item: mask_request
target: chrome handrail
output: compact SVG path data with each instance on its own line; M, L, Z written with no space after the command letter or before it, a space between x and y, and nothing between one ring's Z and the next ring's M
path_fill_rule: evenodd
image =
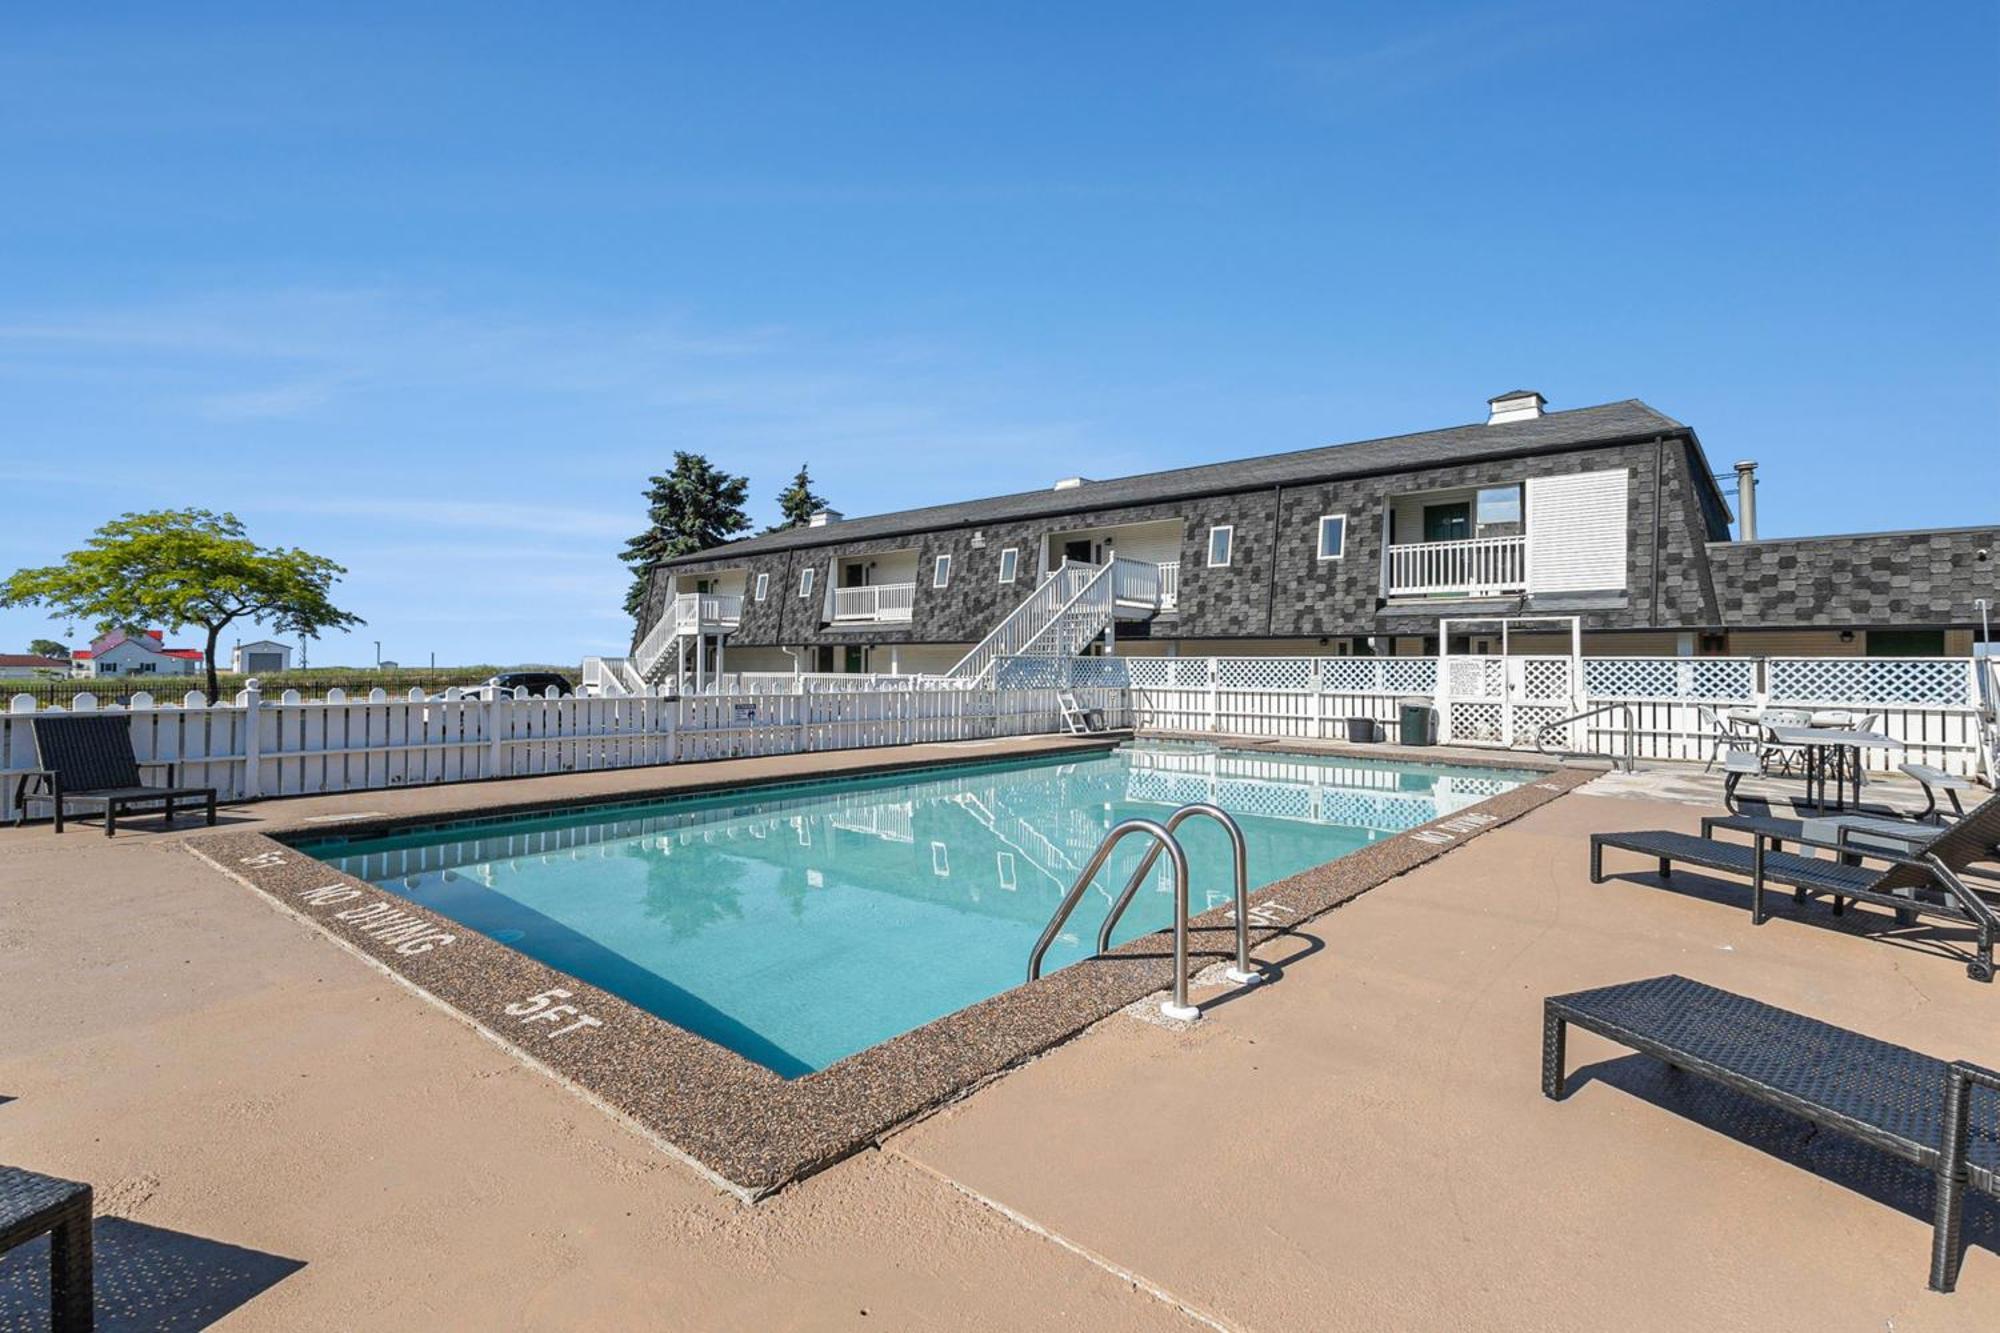
M1550 733L1559 728L1609 712L1622 712L1625 718L1623 767L1627 773L1636 772L1637 726L1637 709L1628 702L1616 702L1602 705L1573 715L1544 723L1537 729L1535 743L1538 753L1548 754L1547 741ZM1617 760L1619 756L1606 756Z
M1170 835L1191 816L1204 815L1220 822L1231 841L1233 851L1236 948L1236 964L1227 974L1230 979L1240 984L1256 984L1262 975L1252 970L1249 959L1248 922L1247 844L1239 825L1225 810L1215 804L1203 802L1181 806L1165 821L1164 827ZM1109 953L1111 932L1157 861L1160 848L1156 843L1145 855L1106 915L1097 938L1097 954Z
M1143 833L1168 852L1176 883L1176 902L1174 952L1175 970L1172 1000L1161 1007L1168 1017L1185 1020L1199 1017L1199 1011L1188 1004L1187 985L1188 941L1188 870L1185 854L1175 838L1158 822L1145 819L1129 819L1113 827L1102 840L1049 921L1031 953L1027 970L1028 981L1039 979L1042 959L1114 847L1127 836Z

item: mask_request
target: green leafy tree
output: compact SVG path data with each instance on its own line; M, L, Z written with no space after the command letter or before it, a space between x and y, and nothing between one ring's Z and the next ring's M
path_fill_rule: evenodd
M627 543L620 557L634 573L625 602L625 611L636 619L643 611L650 568L661 560L716 546L752 526L743 506L748 493L748 480L718 469L702 455L676 450L672 471L650 478L646 493L649 527Z
M826 501L812 490L812 485L807 466L802 464L791 483L780 492L778 499L782 520L765 531L773 532L805 526L812 514L827 507Z
M261 548L249 539L234 514L191 509L127 514L100 527L82 550L69 552L59 564L18 571L0 584L0 606L39 605L68 618L95 622L100 630L153 624L175 632L192 625L206 630L205 655L209 698L218 698L217 645L224 628L241 618L263 623L275 632L312 635L366 623L332 604L330 589L346 569L331 560L294 548Z
M70 656L69 648L57 641L46 639L34 639L26 646L29 654L67 661Z

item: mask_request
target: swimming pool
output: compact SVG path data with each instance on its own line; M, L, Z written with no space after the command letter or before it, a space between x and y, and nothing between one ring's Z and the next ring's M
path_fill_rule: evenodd
M797 1077L1021 983L1029 950L1060 898L1111 825L1134 816L1159 818L1187 801L1213 801L1236 815L1247 839L1253 890L1522 784L1531 773L1149 744L1094 754L762 787L652 802L450 824L373 839L311 838L295 844L324 863L400 895L789 1077ZM1088 957L1103 910L1144 851L1130 840L1117 851L1047 959L1046 972ZM1191 912L1225 904L1231 892L1227 839L1213 823L1198 820L1180 830L1191 868ZM1172 891L1159 870L1120 923L1118 942L1172 923Z

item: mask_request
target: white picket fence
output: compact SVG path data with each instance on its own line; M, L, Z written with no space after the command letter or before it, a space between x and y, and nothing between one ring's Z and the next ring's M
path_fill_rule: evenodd
M1565 741L1573 749L1623 754L1629 717L1638 758L1706 761L1716 749L1715 731L1704 716L1736 708L1845 709L1876 716L1875 728L1905 744L1905 750L1869 750L1867 760L1877 771L1907 760L1991 778L1992 698L2000 697L2000 675L1981 683L1975 659L1849 658L1585 658L1579 690L1568 657L1451 657L1441 686L1438 659L1325 657L1147 658L1083 658L1072 665L1066 678L1078 684L1129 688L1134 725L1142 731L1199 732L1292 739L1346 739L1349 719L1367 718L1391 735L1404 700L1419 699L1437 707L1440 742L1531 747L1543 724L1606 704L1629 707L1571 727ZM1983 668L2000 674L2000 662Z
M181 785L214 786L225 800L373 789L730 758L1050 733L1062 729L1054 689L951 689L660 696L466 698L457 690L392 698L379 688L363 699L336 690L310 701L289 690L275 701L249 689L227 704L210 705L195 691L175 704L136 694L127 706L99 709L92 695L77 695L70 711L115 713L130 718L135 754L151 780L164 780L163 766L172 763ZM35 765L30 720L37 710L33 698L20 694L0 717L0 818L12 819L17 780ZM1080 689L1079 694L1115 727L1129 724L1123 689Z

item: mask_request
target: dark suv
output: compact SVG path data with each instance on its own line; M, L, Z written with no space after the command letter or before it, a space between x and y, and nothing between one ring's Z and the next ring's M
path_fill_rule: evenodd
M540 671L514 671L501 673L489 679L477 688L486 697L492 697L495 692L502 691L511 692L518 688L525 688L531 696L543 697L550 686L554 686L561 694L573 696L576 692L570 681L560 673Z

